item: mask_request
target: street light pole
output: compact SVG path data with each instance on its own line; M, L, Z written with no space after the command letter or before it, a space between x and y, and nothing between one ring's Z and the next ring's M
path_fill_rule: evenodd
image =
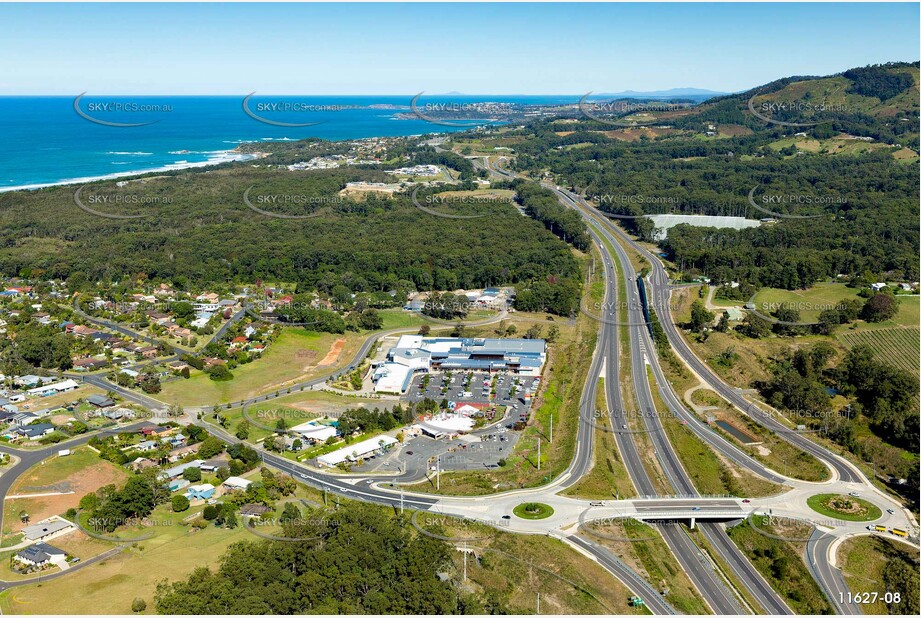
M537 468L539 472L541 468L541 440L538 436L538 447Z

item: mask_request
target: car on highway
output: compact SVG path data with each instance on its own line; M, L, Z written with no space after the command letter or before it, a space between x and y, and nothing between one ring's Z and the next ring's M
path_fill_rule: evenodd
M406 455L413 455L414 453L413 451L409 450L410 451L406 451Z
M502 519L509 519L511 518L510 515L504 515L503 514Z
M749 499L743 499L742 502L745 503L749 503L752 501Z
M852 497L859 497L859 494L856 492L850 492L848 495Z
M886 510L887 513L891 515L894 514L895 511L892 509L890 508Z
M697 506L699 507L694 507L690 510L695 511L700 511L701 509L701 507Z

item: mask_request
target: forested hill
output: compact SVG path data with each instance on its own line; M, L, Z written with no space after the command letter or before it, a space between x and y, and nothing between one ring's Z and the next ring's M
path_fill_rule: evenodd
M594 200L601 209L619 216L619 222L646 241L654 239L654 223L641 215L672 214L735 216L762 222L760 227L740 230L679 226L670 229L661 249L688 276L706 275L719 283L738 281L757 287L803 288L841 274L868 280L916 281L919 277L918 64L894 63L849 70L832 77L783 79L740 94L718 98L691 109L652 111L614 115L536 121L505 140L516 139L517 168L536 176L547 174Z
M446 290L557 280L578 280L578 266L570 247L537 221L522 215L508 199L438 207L454 217L437 216L414 206L408 190L384 198L378 194L348 195L340 193L349 182L395 183L394 177L375 169L344 168L293 172L284 168L239 164L208 171L192 170L133 181L119 187L113 182L88 184L78 197L85 210L74 201L75 186L0 194L0 273L9 276L114 281L143 274L146 278L203 287L212 282L284 281L297 284L300 291L329 291L341 284L352 292L381 291L406 287ZM269 217L258 210L289 216L310 216L298 219ZM126 217L117 219L94 215L87 210ZM111 197L122 198L114 206Z
M832 77L792 77L781 79L741 93L712 99L695 109L694 113L675 122L675 126L690 127L704 123L738 124L755 130L808 131L821 137L841 133L870 137L888 144L899 144L917 151L919 131L919 63L893 63L849 69ZM763 117L792 124L784 125L767 123L751 112L751 108Z

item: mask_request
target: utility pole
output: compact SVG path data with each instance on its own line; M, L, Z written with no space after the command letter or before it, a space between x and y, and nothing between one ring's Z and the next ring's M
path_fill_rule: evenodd
M550 434L549 438L551 445L553 441L553 416L551 413L550 420Z
M536 612L539 616L540 612L540 594L538 591L537 596L537 610Z
M437 456L436 457L436 489L440 491L440 455L439 455Z
M541 440L538 436L538 447L537 468L539 472L541 468Z
M464 563L463 565L464 571L463 578L465 582L467 579L467 542L465 539L464 544Z
M404 511L404 491L402 487L401 486L400 493L400 511L402 515Z

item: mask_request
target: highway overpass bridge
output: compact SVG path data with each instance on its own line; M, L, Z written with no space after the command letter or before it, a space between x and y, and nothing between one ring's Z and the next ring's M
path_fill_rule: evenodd
M624 500L591 507L580 516L580 524L610 520L619 520L630 519L647 522L677 520L688 521L693 529L697 520L714 521L731 521L745 519L755 508L744 508L740 499L728 498L675 498L659 499L644 499Z

